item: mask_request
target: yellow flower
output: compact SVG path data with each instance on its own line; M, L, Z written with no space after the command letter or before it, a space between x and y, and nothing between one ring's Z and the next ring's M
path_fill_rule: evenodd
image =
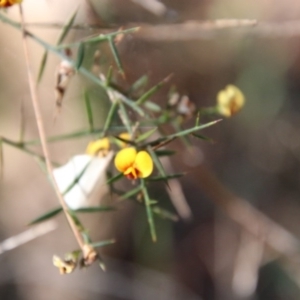
M86 154L93 155L91 156L96 156L98 155L102 157L102 156L106 156L110 148L110 143L108 138L103 138L95 141L90 142L87 147L86 150Z
M23 1L21 0L0 0L0 7L7 7L11 6L15 4L21 3Z
M242 107L243 107L245 102L245 98L243 94L240 89L233 85L227 85L225 89L220 91L217 96L217 106L219 114L220 114L226 117L230 117L240 111Z
M129 147L130 148L125 148L119 151L116 156L114 161L116 169L121 172L129 179L145 178L151 175L153 168L153 162L151 156L145 151L141 151L137 152L135 148Z

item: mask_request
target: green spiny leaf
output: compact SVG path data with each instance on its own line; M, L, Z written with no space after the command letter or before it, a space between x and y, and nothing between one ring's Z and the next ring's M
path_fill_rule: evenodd
M223 120L221 119L214 121L204 124L185 130L176 133L168 136L168 138L174 138L187 135L203 129L211 126L214 125L219 122Z
M172 121L173 128L174 126L174 131L177 132L182 132L183 130L182 126L181 125L180 120L177 118L173 123ZM192 146L192 144L188 136L184 135L179 137L185 146L188 147L188 148Z
M171 141L176 138L190 134L195 133L195 132L211 126L214 125L219 122L223 120L221 119L219 120L213 121L208 123L197 126L194 127L189 129L178 132L175 133L164 137L162 137L150 142L143 145L140 147L144 147L155 146L165 142Z
M148 76L146 75L144 75L139 78L139 79L134 82L127 92L128 95L129 93L129 95L145 87L148 82Z
M63 42L63 41L73 25L74 22L78 11L78 8L76 8L76 9L72 14L70 18L68 19L61 32L57 40L56 45L58 45ZM48 55L47 49L43 54L42 58L38 74L38 77L37 82L39 83L41 81L44 71L47 61Z
M77 213L86 213L103 212L112 211L116 210L116 208L111 206L94 206L89 207L81 207L77 209L73 210L71 210Z
M118 107L118 102L116 101L114 102L113 102L110 108L106 119L105 122L103 130L103 135L101 136L105 136L105 135L112 122Z
M31 225L39 223L47 220L57 215L64 210L60 207L47 212L47 213L44 214L30 222L28 225Z
M162 177L167 177L167 176L162 164L161 163L155 152L149 145L147 148L147 149L151 156L154 163Z
M109 86L111 83L113 72L113 68L114 67L110 66L107 73L106 78L106 86Z
M178 173L176 174L171 174L164 177L163 176L151 177L147 178L147 181L165 181L170 179L179 178L187 174L185 173Z
M140 146L142 148L144 148L148 146L152 146L154 150L158 150L157 149L166 145L173 141L175 138L176 137L168 138L168 136L164 137L162 137L155 140L151 142L146 143Z
M192 132L192 136L193 136L199 139L204 140L211 142L214 141L210 138L199 134L193 133Z
M123 173L120 173L115 176L108 179L106 183L108 184L112 184L112 183L117 181L121 179L123 177Z
M83 42L86 44L91 43L98 43L105 42L111 39L114 39L117 35L124 34L133 33L139 30L140 27L133 27L135 28L131 28L123 30L119 30L111 33L105 34L101 34L96 36L90 37L87 38L82 41ZM63 45L61 45L56 49L70 48L78 46L79 43L78 42L76 43L67 44Z
M175 222L179 220L178 216L177 215L170 212L164 209L157 206L152 206L151 208L153 213L154 213L160 217L164 219L168 219L171 220Z
M85 102L87 115L89 124L90 131L92 132L94 130L93 119L93 114L90 100L88 91L86 90L85 89L84 96Z
M145 132L138 137L135 141L137 143L138 143L145 140L151 136L157 129L156 127L150 130Z
M177 152L173 150L157 149L159 150L155 150L155 152L158 157L169 156L173 155Z
M97 248L102 247L113 244L116 242L114 239L110 239L112 240L106 240L98 242L93 243L90 245L94 248Z
M119 71L122 76L124 77L125 75L120 58L115 44L113 38L109 38L108 40L111 50L112 53L114 58Z
M153 216L152 214L151 203L145 183L144 179L141 179L141 185L144 198L145 202L147 216L148 222L150 229L151 237L153 242L156 242L157 240L156 232L155 227Z
M130 107L137 112L140 116L144 117L145 116L145 112L133 101L124 97L122 97L121 100L125 104Z
M141 191L142 187L141 186L137 186L137 187L129 191L121 196L121 197L119 198L123 200L128 199L132 197Z
M132 130L131 121L128 115L127 111L124 106L124 104L120 101L118 102L119 106L119 114L125 127L126 127L128 133L131 134L132 134Z
M57 41L57 45L61 44L64 40L73 25L77 15L78 9L79 8L76 8L70 17L67 21L62 29L62 30L59 36Z
M172 76L172 74L165 78L160 82L156 85L150 89L139 98L136 102L137 105L140 105L144 103L152 96L158 91L160 90L165 83L169 81L169 80Z
M82 43L81 43L78 48L76 61L75 64L75 69L78 70L81 66L83 62L85 53L85 45Z

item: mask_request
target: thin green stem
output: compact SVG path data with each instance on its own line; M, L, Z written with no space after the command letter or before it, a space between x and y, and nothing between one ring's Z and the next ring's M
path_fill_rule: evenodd
M94 129L93 131L87 130L82 130L71 133L65 134L49 137L47 138L47 142L56 142L64 140L71 139L75 138L88 136L92 134L98 134L102 132L104 130L100 129ZM24 142L24 145L38 145L41 143L39 139L33 139L35 140L31 140Z
M43 161L45 161L45 157L42 155L38 154L35 152L29 149L24 146L26 144L19 142L15 142L8 139L4 137L0 137L1 141L5 144L9 145L22 151L32 156L42 160Z

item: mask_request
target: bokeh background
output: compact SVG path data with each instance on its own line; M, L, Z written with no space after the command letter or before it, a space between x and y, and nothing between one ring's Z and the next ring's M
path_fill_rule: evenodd
M300 168L300 87L300 2L293 0L244 1L232 0L167 0L163 1L97 0L84 1L24 0L26 22L64 23L76 7L80 4L76 23L96 24L103 29L73 30L68 36L68 41L74 41L90 35L122 27L141 26L141 30L135 35L126 36L118 46L126 74L126 81L116 78L121 86L127 87L144 74L148 75L150 87L169 74L174 73L173 80L152 99L160 104L166 106L168 89L174 83L179 93L188 95L198 108L215 105L217 92L229 84L234 84L242 90L247 100L244 108L239 114L204 131L214 142L193 140L194 148L193 156L179 140L169 146L179 152L168 162L173 171L188 173L180 182L179 191L187 202L192 214L176 223L157 219L158 242L154 245L150 240L144 209L131 202L126 203L115 213L94 215L82 218L95 240L116 237L117 243L101 250L107 265L107 272L103 273L97 265L67 276L60 276L51 263L53 254L61 255L77 246L63 216L55 218L58 228L13 250L0 254L0 299L36 300L43 299L220 299L258 299L287 300L300 298L300 266L298 241L300 233L300 195L299 190ZM35 159L19 150L5 144L3 177L0 183L0 241L26 231L28 222L44 212L57 206L57 200L50 185ZM1 22L0 27L0 136L18 141L22 114L25 120L25 139L33 139L38 137L28 86L20 32ZM97 126L102 126L109 105L102 91L80 75L75 75L67 89L61 112L54 123L54 73L60 59L50 54L44 76L38 88L47 134L51 136L87 128L87 118L84 112L83 89L87 88L93 96L93 109ZM53 160L63 164L73 155L83 152L90 137L51 143L50 148ZM259 24L254 27L241 27L202 31L197 26L198 21L228 19L255 19ZM60 29L29 26L29 30L49 42L54 44ZM164 186L153 185L151 191L164 207L176 211ZM37 75L43 49L30 40L31 61ZM114 60L104 45L101 69L105 70ZM15 20L19 20L17 6L4 12ZM90 64L95 47L90 49L85 64Z

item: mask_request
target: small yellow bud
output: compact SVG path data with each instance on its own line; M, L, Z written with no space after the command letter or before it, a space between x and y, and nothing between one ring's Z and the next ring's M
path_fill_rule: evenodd
M86 154L94 156L98 156L96 155L102 156L100 157L106 156L109 151L110 147L110 143L108 138L103 138L98 140L90 142L87 147L86 150Z
M125 132L122 133L117 136L124 140L129 141L131 140L131 137L129 133ZM128 145L129 144L124 141L122 141L118 140L118 144L120 148L124 148L128 146Z
M245 98L243 94L240 89L233 85L227 85L225 89L220 91L217 95L217 107L219 114L220 114L226 117L230 117L239 112L244 105L245 103Z

